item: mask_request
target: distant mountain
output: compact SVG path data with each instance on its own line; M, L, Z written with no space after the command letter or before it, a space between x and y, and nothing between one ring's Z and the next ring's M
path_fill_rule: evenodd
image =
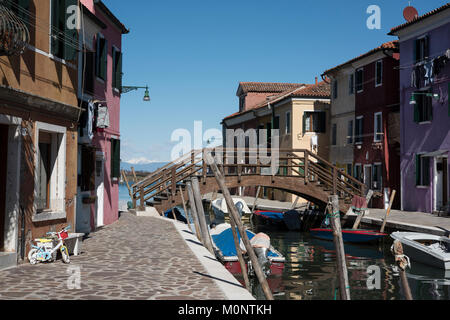
M121 170L123 170L130 171L133 166L135 171L153 172L167 164L167 162L161 162L141 163L143 164L137 163L121 162Z

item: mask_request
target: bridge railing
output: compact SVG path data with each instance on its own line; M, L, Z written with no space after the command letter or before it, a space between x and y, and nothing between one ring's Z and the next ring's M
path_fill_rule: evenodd
M315 184L331 194L337 194L342 199L350 199L355 195L361 196L365 195L365 185L319 156L305 149L279 149L275 150L241 149L223 149L221 147L213 149L194 150L161 168L149 175L142 181L133 185L133 205L135 209L139 200L139 207L143 210L147 201L154 199L167 200L175 197L179 188L183 186L183 182L193 176L205 179L214 175L205 160L207 152L212 154L225 176L238 176L239 180L244 176L267 175L282 177L296 177L303 179L305 184Z

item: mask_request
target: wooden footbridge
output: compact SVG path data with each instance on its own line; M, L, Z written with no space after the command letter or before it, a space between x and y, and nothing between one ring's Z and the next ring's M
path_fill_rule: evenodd
M239 187L252 187L259 186L281 190L301 197L325 208L330 195L339 195L339 207L342 212L347 212L355 195L365 196L366 186L327 161L307 150L299 149L287 149L275 150L279 161L279 170L272 175L271 164L263 164L256 156L258 151L247 149L223 149L220 156L221 161L215 161L225 177L226 185L229 189ZM217 149L194 150L145 177L142 181L131 186L132 192L133 207L144 211L146 206L154 206L160 214L174 207L182 204L182 199L188 199L186 184L192 177L197 177L200 182L200 191L203 195L208 193L221 191L212 171L206 160L206 153L210 152L217 160L218 156ZM266 155L273 155L269 149Z

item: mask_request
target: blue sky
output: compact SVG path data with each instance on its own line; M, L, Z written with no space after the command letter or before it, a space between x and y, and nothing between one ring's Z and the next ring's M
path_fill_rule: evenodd
M150 86L151 103L142 101L144 91L122 94L121 111L122 160L145 159L152 161L169 161L172 149L176 142L171 142L172 131L180 128L187 129L193 134L195 121L203 121L203 131L212 128L221 129L220 120L238 110L237 88L239 81L286 82L313 83L316 76L320 78L323 71L346 61L395 38L387 35L390 29L405 22L401 12L410 2L422 14L441 6L447 2L442 0L416 0L412 1L396 0L294 0L242 0L238 1L174 0L163 1L147 0L103 0L113 13L130 29L130 33L123 36L124 74L123 85ZM378 5L381 9L381 30L369 30L365 24L369 16L366 11L370 5Z

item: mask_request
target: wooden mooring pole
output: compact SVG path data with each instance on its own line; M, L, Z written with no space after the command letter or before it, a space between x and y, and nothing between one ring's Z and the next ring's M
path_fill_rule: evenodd
M185 218L186 218L189 229L192 231L189 214L187 209L185 200L182 188L183 187L179 186L179 190L181 197L182 201L183 209L185 213Z
M190 181L186 181L187 192L188 190L189 203L194 223L196 235L198 239L199 240L203 243L204 243L201 231L198 217L197 212L194 196L192 186Z
M382 226L380 230L380 233L384 233L387 222L387 220L390 214L392 207L396 194L396 190L393 190L390 200L389 206L384 219Z
M406 274L406 268L409 267L409 262L407 258L404 254L403 247L401 242L397 240L395 240L392 248L392 252L395 257L395 261L399 269L401 281L406 300L413 300L410 287L408 281Z
M353 229L353 230L357 230L358 229L362 219L365 214L365 212L361 212L360 216L359 214L354 224ZM369 190L368 195L367 193L366 200L367 206L368 206L371 199L374 193L373 190Z
M207 224L202 201L200 190L199 182L197 177L192 177L191 180L193 191L193 193L199 219L200 226L205 247L215 256L215 253L213 247L212 242Z
M248 276L246 264L243 255L240 245L238 234L236 229L237 227L232 215L230 213L230 223L232 231L233 237L234 242L238 258L241 268L241 272L244 279L244 282L247 290L250 291L250 284ZM231 208L228 208L228 211L231 212Z
M340 219L339 199L337 195L334 195L329 198L329 202L331 206L329 204L330 216L330 220L333 231L335 250L336 248L337 261L337 265L338 271L340 292L341 300L350 300L350 290L348 274L347 266L346 262L344 244Z
M252 264L259 282L265 295L268 300L274 300L273 295L271 291L266 278L258 261L257 257L251 244L241 220L238 212L235 206L230 193L226 185L224 176L222 174L219 170L211 154L206 152L204 159L211 168L215 176L217 182L222 192L227 204L230 215L230 221L231 217L235 221L243 242Z

